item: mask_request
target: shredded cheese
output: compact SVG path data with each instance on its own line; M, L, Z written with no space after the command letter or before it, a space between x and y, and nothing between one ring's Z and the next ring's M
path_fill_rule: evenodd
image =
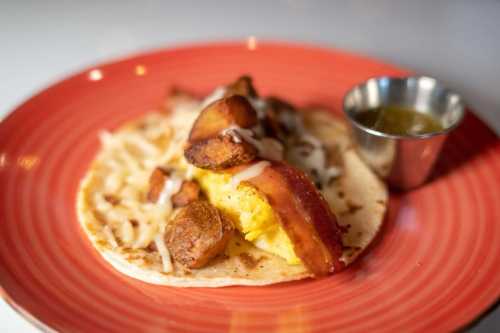
M171 203L171 198L174 194L178 193L182 185L183 180L181 178L171 175L167 180L164 185L163 189L159 196L157 203L161 205L167 205Z
M260 157L264 159L271 160L282 160L284 150L282 144L278 141L274 139L269 137L265 137L261 139L254 138L254 132L250 129L245 129L233 124L227 128L221 131L221 135L229 135L234 143L241 143L243 140L252 145L256 148Z
M156 247L159 253L162 260L163 270L163 272L168 273L172 271L173 270L173 266L172 266L170 254L164 242L163 235L159 234L155 237L154 242Z
M153 242L155 237L168 219L172 212L172 207L170 203L170 196L178 192L182 183L181 179L172 179L167 182L161 201L169 203L161 204L150 204L143 201L146 194L149 189L149 178L155 167L164 165L165 153L169 152L172 163L177 163L183 154L182 140L187 137L192 123L196 118L199 108L198 104L190 109L176 111L169 117L153 113L147 116L141 123L139 128L126 128L115 133L104 131L98 134L103 148L96 161L105 167L99 169L98 179L100 179L95 188L95 193L90 199L104 222L103 235L111 246L135 249L144 248ZM117 198L117 203L111 204L105 200L105 195L111 195ZM172 121L183 126L172 125Z
M308 174L315 182L319 186L328 184L331 180L340 176L341 170L337 167L329 166L327 160L327 152L321 141L307 131L300 116L291 112L283 112L279 119L293 134L288 137L285 144L287 149L286 160L290 163Z
M188 164L186 168L186 171L185 176L187 180L191 180L195 177L194 176L196 169L193 165L189 164Z
M236 173L231 179L231 185L235 190L240 183L241 182L259 176L264 170L267 167L271 164L269 161L261 161L259 162L254 164L240 172Z
M118 247L118 245L111 229L108 225L105 225L103 228L103 232L109 244L114 248Z

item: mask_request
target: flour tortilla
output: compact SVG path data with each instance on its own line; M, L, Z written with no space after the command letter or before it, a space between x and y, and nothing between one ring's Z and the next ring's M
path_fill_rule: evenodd
M109 239L106 229L106 221L97 211L91 199L93 194L101 190L102 178L107 176L101 162L107 158L101 151L82 182L78 193L77 208L80 223L94 246L107 262L121 273L148 283L181 287L217 287L233 285L264 285L307 278L312 276L303 265L288 265L284 259L257 248L237 235L230 242L224 255L219 256L204 268L188 270L173 262L173 272L163 273L161 255L155 250L141 248L133 249L124 247ZM305 125L313 135L322 141L329 150L340 152L342 171L341 176L329 186L323 189L322 192L345 231L343 235L344 251L342 260L349 265L371 242L381 227L386 208L388 194L385 186L361 160L353 149L346 126L342 121L321 110L304 110ZM184 95L179 99L169 99L169 110L186 107L186 103L192 105L199 102ZM140 119L124 126L119 131L128 131L134 134L142 120ZM158 117L169 117L168 113L163 113Z
M355 150L350 137L348 129L344 122L321 109L309 109L304 111L304 119L306 128L323 143L330 152L338 148L341 159L341 166L342 174L332 185L320 190L337 217L337 221L345 231L342 237L344 248L342 259L346 264L352 263L356 258L371 242L376 236L382 225L386 210L388 198L388 192L386 187L361 159Z

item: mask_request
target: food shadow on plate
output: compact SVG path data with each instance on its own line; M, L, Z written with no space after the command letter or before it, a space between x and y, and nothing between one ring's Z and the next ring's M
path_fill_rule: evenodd
M490 128L486 127L482 121L469 110L467 110L463 122L453 131L449 135L444 143L440 154L435 164L432 172L427 183L428 184L447 176L471 161L499 144L499 140L497 136Z

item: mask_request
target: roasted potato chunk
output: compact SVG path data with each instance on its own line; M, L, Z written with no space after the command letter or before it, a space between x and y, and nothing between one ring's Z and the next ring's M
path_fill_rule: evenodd
M222 215L219 210L206 201L195 201L182 208L174 218L168 225L166 230L165 239L166 244L171 254L175 261L189 268L200 268L206 265L212 259L219 254L223 252L234 231L234 227L232 223Z
M200 168L215 170L220 170L248 162L254 159L257 154L257 150L249 143L242 140L235 141L231 135L227 134L222 134L224 130L234 126L247 129L256 125L258 121L256 112L246 99L245 97L234 95L229 97L221 99L209 105L200 113L191 130L187 145L184 154L188 162Z
M194 123L189 136L188 142L193 143L211 138L217 137L223 130L229 128L232 124L242 128L249 128L255 126L258 120L256 112L244 96L234 95L232 96L220 99L207 106L200 114Z
M254 87L253 86L251 77L245 75L240 77L234 82L227 86L225 95L223 96L228 97L234 95L239 95L247 97L256 98L258 95Z
M184 181L181 186L179 192L172 196L171 200L174 207L181 207L185 206L194 201L198 200L200 197L200 187L197 182L193 181Z
M189 146L185 151L185 157L188 162L200 168L212 170L221 170L225 169L252 161L257 155L257 149L252 145L244 141L238 143L234 142L230 135L219 135L218 137L197 142Z
M168 179L170 172L169 171L159 167L156 167L153 171L149 179L149 190L147 194L147 199L149 202L156 203L158 200L165 184Z

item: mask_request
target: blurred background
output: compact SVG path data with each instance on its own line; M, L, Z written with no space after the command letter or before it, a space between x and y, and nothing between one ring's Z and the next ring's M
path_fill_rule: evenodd
M31 95L55 81L94 63L146 50L203 41L246 39L250 36L261 39L298 41L339 48L377 58L439 79L463 95L468 103L484 121L500 134L500 1L318 1L314 0L194 1L189 0L175 1L72 1L0 0L0 118ZM3 302L0 302L0 332L36 332L33 328ZM475 332L500 332L500 311L493 311L469 331Z

